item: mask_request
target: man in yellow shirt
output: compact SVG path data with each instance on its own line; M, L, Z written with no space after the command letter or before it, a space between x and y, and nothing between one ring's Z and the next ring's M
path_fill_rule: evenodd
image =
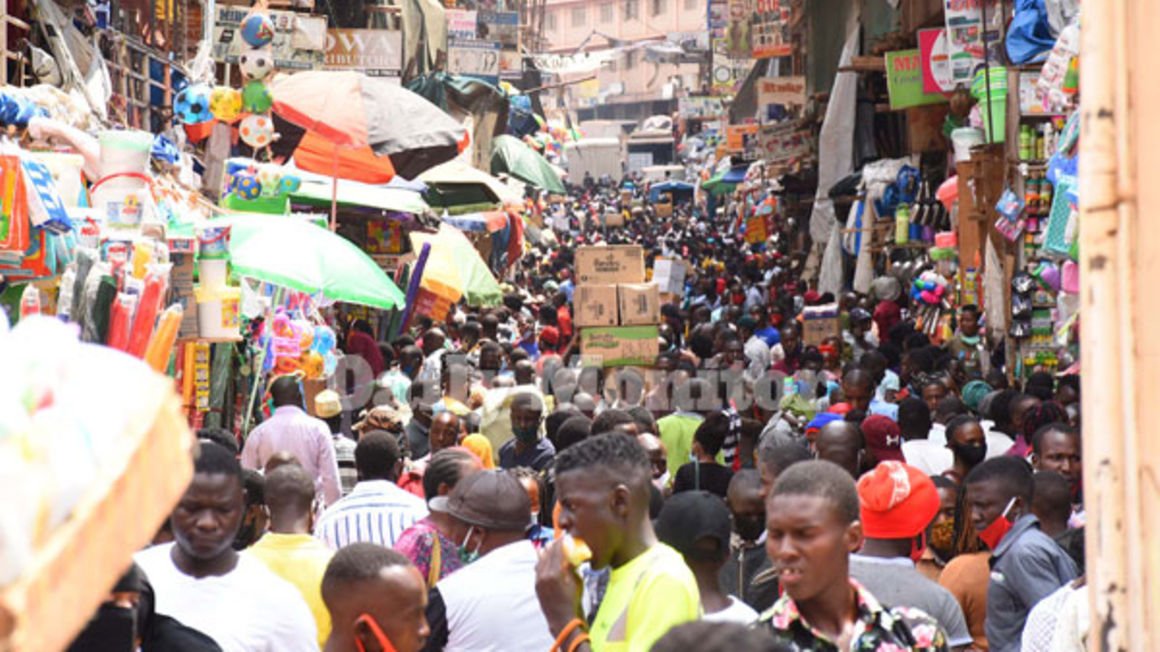
M275 469L266 476L265 499L270 515L270 530L244 553L264 563L270 570L296 587L315 618L320 650L324 647L331 630L331 620L321 596L321 584L327 565L334 553L323 543L311 535L315 492L313 480L303 468L296 464L286 464Z
M590 566L595 570L612 567L607 589L589 629L581 611L581 585L564 539L556 541L546 549L537 567L537 594L551 632L561 650L576 652L645 652L672 627L699 618L701 609L698 586L693 574L677 551L657 541L648 513L651 477L648 455L634 438L615 433L589 438L562 451L555 462L560 527L576 539L584 540L591 552Z

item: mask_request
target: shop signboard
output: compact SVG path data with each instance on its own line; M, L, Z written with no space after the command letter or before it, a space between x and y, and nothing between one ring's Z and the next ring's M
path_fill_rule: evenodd
M750 23L750 37L752 41L752 55L754 59L791 56L793 52L792 38L790 24L792 11L791 0L753 0L753 11Z
M447 23L447 37L449 41L457 39L468 40L477 38L477 12L473 10L455 9L447 9L445 12Z
M309 70L323 67L327 37L327 18L273 10L269 13L275 29L272 47L275 67L284 70ZM211 53L214 61L235 64L244 49L248 49L240 35L240 27L243 20L249 13L249 8L240 6L218 6L215 15Z
M984 62L984 42L988 44L992 61L1001 61L1005 55L1001 36L1005 21L1000 0L944 0L948 57L953 85L970 84L976 71Z
M757 92L758 96L758 104L762 106L777 104L788 106L804 106L806 99L806 80L804 76L792 76L790 77L762 78L758 80Z
M946 102L947 98L940 93L927 93L923 91L922 69L920 53L918 49L890 52L886 53L887 85L891 110L899 110L919 106Z
M748 142L754 139L759 129L759 125L755 124L744 124L740 125L728 125L726 128L726 150L733 153L741 153L745 151Z
M500 69L500 46L497 42L456 40L449 41L448 52L448 71L457 74L475 77L493 84L498 84Z
M764 125L757 136L759 152L759 157L771 165L787 164L794 161L812 157L816 151L816 137L813 129L810 125L799 122L793 122L774 125Z
M922 68L923 86L923 91L927 93L948 93L954 90L954 86L949 58L946 32L945 28L918 30L918 37Z
M402 68L402 30L368 29L330 29L327 34L325 68L335 70L357 70L369 76L382 77L400 77Z
M499 42L504 49L517 49L519 42L519 13L512 11L489 11L479 10L476 16L476 38L480 40Z
M746 223L745 241L749 244L758 244L762 243L768 238L767 217L764 215L755 215L747 218Z
M753 65L753 60L747 57L741 58L735 58L730 55L727 38L718 38L713 40L711 91L713 95L731 95L738 89Z
M678 99L678 109L681 118L688 119L695 119L716 118L724 113L724 108L720 97L704 96L697 96L695 97L683 97Z

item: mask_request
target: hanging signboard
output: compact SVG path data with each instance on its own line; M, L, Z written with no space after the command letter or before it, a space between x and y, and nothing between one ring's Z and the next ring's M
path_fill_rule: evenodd
M759 107L774 104L789 106L803 106L806 102L806 80L804 76L793 76L791 77L763 78L758 80L757 89Z
M757 136L759 152L759 157L771 165L786 164L813 157L816 151L816 138L813 128L806 123L798 122L792 122L776 125L766 125L762 127Z
M726 147L727 151L735 153L741 153L746 150L747 142L752 141L758 132L759 128L758 124L745 124L743 125L728 125L726 128ZM748 146L753 147L752 142Z
M449 41L448 52L448 71L454 73L478 78L493 84L498 84L500 69L500 45L494 42L480 41L458 41Z
M712 73L712 81L711 92L715 95L726 95L733 94L741 85L752 66L753 60L748 58L740 59L731 58L728 52L727 39L721 38L713 40Z
M755 215L747 218L746 221L745 241L749 244L758 244L764 242L768 237L767 216L763 215Z
M327 32L327 18L284 11L269 11L270 16L275 28L272 46L275 67L284 70L304 70L317 69L323 66ZM214 21L211 54L214 61L236 64L244 48L248 49L240 35L240 27L243 20L249 13L249 8L238 6L218 6Z
M923 91L927 93L951 93L955 87L947 47L946 29L939 29L918 30L918 37L922 69Z
M606 63L613 61L622 53L622 49L609 49L573 54L539 54L531 55L537 69L543 72L558 75L589 73L597 71Z
M1001 36L1004 24L1002 6L998 0L944 0L948 54L953 85L972 83L976 71L984 62L984 42L988 45L992 62L1003 60L1003 43Z
M724 39L726 47L725 52L731 59L746 59L752 56L753 49L751 27L751 17L753 13L753 0L728 0L728 23L726 27Z
M270 11L270 17L275 27L274 38L270 47L274 53L274 67L287 70L303 70L320 68L323 63L326 33L326 18L283 11ZM237 63L241 53L249 48L240 36L240 24L248 13L248 9L237 7L219 6L214 25L214 46L212 50L214 59L227 63Z
M519 41L519 13L512 11L487 11L481 10L476 13L476 39L488 41L496 41L505 49L518 47Z
M765 58L791 56L793 52L792 37L790 30L791 12L792 14L791 0L754 0L750 34L752 41L752 58Z
M681 117L687 119L695 119L714 118L724 114L724 108L720 97L695 96L697 97L683 97L678 99L678 109Z
M325 58L325 68L335 70L358 70L369 76L384 77L400 77L402 68L402 30L366 29L330 29L327 34L327 44Z
M926 93L923 90L921 60L919 49L913 49L886 53L887 88L890 100L890 106L893 111L913 107L946 102L947 98L940 93Z
M477 12L473 10L453 9L446 9L445 14L447 22L447 37L449 42L454 39L468 40L477 38Z

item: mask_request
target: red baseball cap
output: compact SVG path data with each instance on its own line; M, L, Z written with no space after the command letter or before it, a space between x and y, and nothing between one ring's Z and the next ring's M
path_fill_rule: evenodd
M884 415L876 414L867 417L861 425L866 448L872 453L878 462L889 461L905 462L905 458L902 452L902 440L900 428L895 421Z
M858 481L857 488L860 501L861 522L865 536L884 539L902 539L915 537L927 527L940 508L940 500L936 489L930 478L920 470L897 461L882 462L873 470L863 475Z

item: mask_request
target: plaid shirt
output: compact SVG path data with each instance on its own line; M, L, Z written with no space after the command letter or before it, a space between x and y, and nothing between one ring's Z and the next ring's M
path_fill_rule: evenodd
M849 651L854 652L949 652L946 635L934 619L920 610L900 607L888 609L855 581L851 579L851 584L856 590L858 615ZM758 621L757 628L768 629L778 641L794 652L839 652L835 643L809 625L800 613L796 603L785 593Z

